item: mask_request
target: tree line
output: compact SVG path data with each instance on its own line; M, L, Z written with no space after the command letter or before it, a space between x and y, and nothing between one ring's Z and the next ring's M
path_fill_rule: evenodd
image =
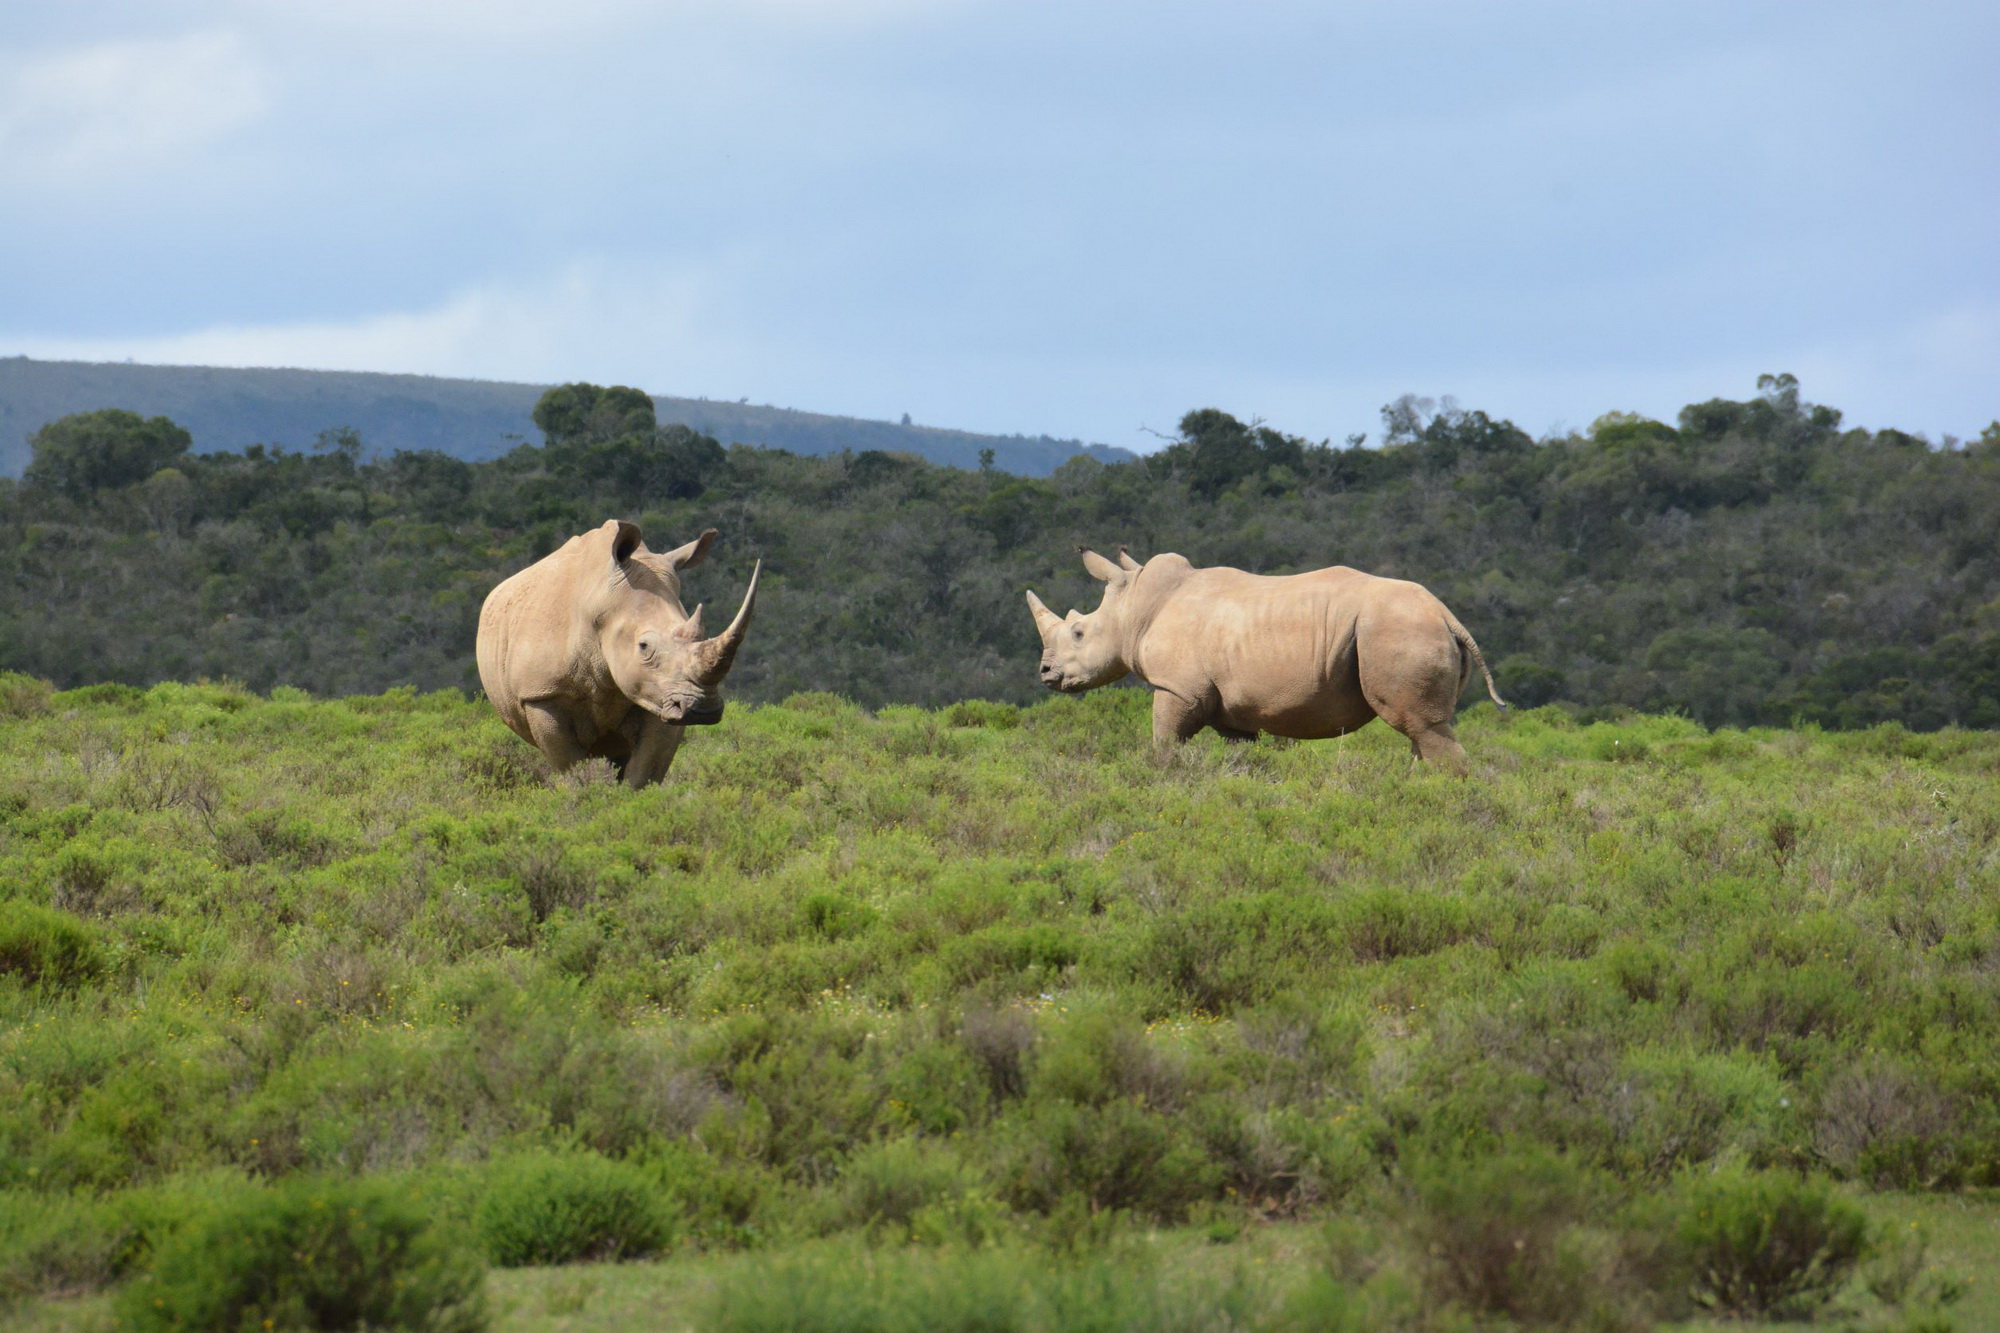
M492 584L610 516L636 519L656 550L718 526L717 552L688 578L690 598L734 604L757 557L766 564L757 622L730 681L735 697L766 700L818 689L869 705L1036 698L1039 642L1020 594L1032 585L1057 611L1098 598L1074 557L1079 542L1280 574L1336 563L1426 583L1474 630L1510 700L1594 710L1679 710L1707 724L2000 726L2000 422L1969 443L1844 427L1839 411L1804 401L1792 376L1764 376L1755 397L1690 404L1672 424L1614 412L1585 430L1538 439L1479 411L1407 397L1385 408L1381 441L1314 442L1210 407L1187 413L1168 447L1130 463L1074 458L1046 480L945 467L878 450L819 457L734 445L657 418L641 391L576 383L548 391L534 411L545 440L481 464L423 451L372 457L354 431L327 431L313 449L201 453L174 422L114 410L70 415L40 430L24 477L0 483L0 665L68 685L209 677L328 693L477 686L471 651L479 604Z

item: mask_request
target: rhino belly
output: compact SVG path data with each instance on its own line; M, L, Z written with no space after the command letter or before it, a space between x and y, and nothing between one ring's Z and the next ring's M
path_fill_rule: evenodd
M1222 722L1231 729L1252 733L1259 732L1295 739L1317 739L1335 737L1355 731L1374 718L1375 713L1357 691L1347 695L1325 695L1300 704L1261 705L1249 703L1224 708Z
M1262 654L1246 654L1231 665L1237 668L1216 682L1222 722L1233 729L1299 739L1329 738L1354 731L1375 717L1363 694L1351 642L1327 647L1302 634L1303 642L1291 651L1265 649Z

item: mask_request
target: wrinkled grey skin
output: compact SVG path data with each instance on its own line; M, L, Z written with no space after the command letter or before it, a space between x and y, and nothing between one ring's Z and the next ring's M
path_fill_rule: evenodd
M1056 617L1031 590L1026 597L1043 644L1039 678L1053 691L1079 694L1136 673L1154 692L1153 729L1157 745L1179 745L1207 726L1230 740L1250 739L1261 732L1302 739L1342 736L1379 717L1409 738L1415 757L1463 772L1466 758L1452 727L1457 701L1476 665L1494 702L1504 709L1476 642L1445 606L1422 585L1335 567L1292 576L1265 577L1226 567L1198 568L1177 554L1159 554L1141 566L1121 549L1117 564L1085 548L1081 553L1087 571L1106 586L1097 611Z
M701 607L686 613L680 599L680 571L701 562L718 535L712 528L687 545L662 554L646 550L637 525L613 519L497 585L481 609L476 652L482 687L505 723L539 749L559 771L594 755L611 760L634 788L663 780L688 726L715 723L723 715L722 683L743 640L752 613L761 561L734 620L719 636L704 637Z

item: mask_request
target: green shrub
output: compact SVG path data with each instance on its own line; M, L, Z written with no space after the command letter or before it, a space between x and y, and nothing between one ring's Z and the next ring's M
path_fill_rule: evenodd
M27 984L66 987L78 986L103 974L107 962L91 927L70 914L14 900L0 914L0 974L21 977Z
M844 1225L870 1227L885 1224L905 1233L919 1211L963 1193L967 1187L967 1171L958 1156L942 1146L910 1138L898 1138L857 1152L842 1170L838 1192L838 1216Z
M1962 1114L1935 1077L1878 1056L1836 1074L1821 1097L1814 1143L1821 1158L1845 1176L1887 1190L1947 1187L1962 1182L1969 1161L1980 1155L1977 1148L1967 1143Z
M989 1098L987 1082L972 1056L956 1044L926 1043L915 1047L891 1069L888 1078L890 1120L934 1133L946 1134L967 1128L983 1117Z
M0 719L19 719L35 716L48 711L54 687L48 682L16 671L0 671Z
M1844 1285L1867 1250L1868 1221L1859 1206L1835 1194L1826 1181L1784 1172L1729 1169L1699 1179L1687 1188L1681 1201L1677 1238L1691 1267L1694 1298L1703 1306L1725 1316L1809 1317Z
M131 1244L130 1228L114 1215L112 1206L88 1196L7 1191L0 1194L0 1311L11 1301L30 1295L75 1295L98 1290L116 1278Z
M475 1228L491 1261L502 1267L640 1258L659 1252L671 1243L677 1225L644 1170L590 1153L528 1153L500 1162L492 1169L475 1212Z
M842 894L825 891L818 891L806 895L799 903L800 920L808 932L828 940L837 940L865 932L874 922L878 913L866 904Z
M1090 1009L1071 1017L1045 1039L1030 1084L1032 1095L1098 1106L1122 1098L1155 1108L1172 1108L1180 1102L1187 1082L1177 1062L1153 1045L1137 1020L1111 1010Z
M779 1178L767 1169L750 1162L723 1160L684 1141L654 1142L640 1164L666 1206L679 1211L688 1238L706 1249L742 1247L756 1243L768 1229L764 1224L773 1211L785 1208L788 1201Z
M68 708L115 707L135 712L146 708L147 692L133 686L117 682L101 682L59 692L51 697L51 704Z
M1606 1209L1605 1187L1577 1164L1537 1146L1472 1159L1441 1155L1421 1157L1409 1166L1411 1197L1405 1224L1430 1266L1436 1290L1449 1299L1486 1314L1501 1315L1533 1324L1563 1323L1603 1300L1613 1279L1582 1227Z
M984 700L972 699L953 704L946 712L946 721L953 727L982 727L994 730L1012 730L1020 725L1020 711L1015 705Z
M990 979L1000 979L1023 991L1057 983L1064 970L1076 962L1080 952L1072 932L1048 923L1023 926L994 926L947 940L939 950L939 959L947 975L962 986Z
M432 1223L432 1210L405 1188L383 1182L294 1178L273 1187L239 1187L204 1207L156 1248L149 1273L127 1286L118 1304L124 1327L140 1330L252 1330L262 1328L321 1330L426 1330L432 1333L468 1333L486 1327L482 1265Z
M1166 1220L1178 1220L1192 1202L1221 1194L1223 1170L1173 1121L1125 1100L1094 1107L1057 1101L1035 1104L1024 1114L1014 1114L1002 1128L1004 1149L998 1164L1003 1192L1014 1205L1047 1214L1071 1199L1082 1198L1093 1212L1129 1211Z

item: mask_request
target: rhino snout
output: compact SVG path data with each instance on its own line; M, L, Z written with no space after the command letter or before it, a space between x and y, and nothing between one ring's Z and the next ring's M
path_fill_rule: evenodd
M726 705L719 701L712 704L705 704L685 709L678 719L683 725L710 725L720 722Z
M718 699L671 699L658 703L641 703L644 707L663 721L678 725L710 725L719 722L724 712L725 701Z

